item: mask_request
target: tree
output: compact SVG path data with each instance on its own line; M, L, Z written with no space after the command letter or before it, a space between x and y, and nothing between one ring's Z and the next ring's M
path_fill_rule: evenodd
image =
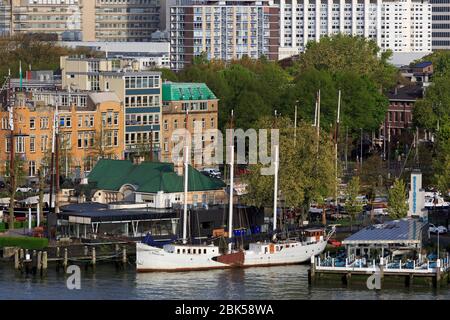
M19 155L16 154L14 160L14 173L13 175L14 179L12 179L10 168L10 163L9 159L6 163L5 171L5 175L9 176L9 190L8 194L10 199L9 210L9 229L14 229L15 216L14 214L16 191L17 186L22 185L25 179L24 162Z
M413 110L413 117L415 124L419 127L432 131L436 131L440 125L450 121L450 74L436 77L433 78L433 82L426 91L425 99L417 101Z
M438 189L443 195L447 195L450 189L450 122L446 122L441 128L437 135L436 152L435 158L433 160L434 178L435 184Z
M351 229L352 231L353 222L358 214L362 212L363 209L362 204L358 199L360 191L360 178L357 176L353 176L349 182L348 182L346 190L347 196L345 207L346 211L350 215Z
M336 185L333 146L332 142L327 134L322 132L318 142L315 129L309 124L301 122L297 128L297 137L294 144L294 130L291 119L284 117L279 117L275 123L274 118L262 117L257 123L259 129L279 128L280 141L279 152L279 185L280 199L284 199L286 207L301 208L303 213L307 212L312 201L320 202L324 198L333 194ZM244 177L248 192L243 199L245 203L257 206L270 206L273 202L273 175L261 175L260 170L264 165L256 164L250 166L250 173Z
M406 196L406 189L403 180L396 179L393 185L389 190L388 209L389 216L394 219L398 219L406 217L408 210L408 206Z
M328 70L333 74L344 71L368 77L376 83L379 88L388 88L395 84L397 76L397 72L394 66L389 64L388 60L392 54L390 51L385 52L380 54L380 50L375 41L359 36L352 36L340 34L330 37L326 36L321 38L318 42L313 41L309 42L305 51L300 57L295 68L298 73L301 73L312 68L319 70Z

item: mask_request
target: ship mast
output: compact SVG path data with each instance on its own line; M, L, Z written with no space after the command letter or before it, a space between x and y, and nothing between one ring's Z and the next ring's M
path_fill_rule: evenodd
M234 181L234 146L232 143L230 146L230 187L229 208L229 232L228 230L230 243L229 242L228 249L231 254L232 246L232 241L231 241L233 234L233 203Z
M10 200L9 213L10 217L10 221L9 228L14 230L14 195L16 186L15 185L15 172L14 168L15 166L14 162L15 158L14 132L14 112L13 105L14 103L11 98L11 74L9 69L8 79L7 77L8 84L7 87L7 103L9 114L10 138L10 161L9 166L11 195Z
M185 125L184 152L184 201L183 224L183 236L182 240L183 244L187 244L187 215L188 217L187 210L188 188L188 174L189 152L189 147L187 141L188 129L188 107L186 107L186 118L185 116L186 121Z
M278 184L278 176L279 156L279 146L275 144L274 149L274 193L273 214L273 232L274 230L273 240L277 239L276 238L277 220L277 204Z
M335 198L335 202L336 208L338 211L338 146L339 132L340 118L341 98L341 90L339 90L338 95L338 100L337 115L335 133L335 173L336 177Z
M189 150L189 146L185 145L184 156L184 202L183 223L183 244L187 244L187 207L188 187L188 164Z

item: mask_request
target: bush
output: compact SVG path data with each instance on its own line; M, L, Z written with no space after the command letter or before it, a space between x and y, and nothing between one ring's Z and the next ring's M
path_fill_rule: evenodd
M0 223L0 232L2 232L6 230L6 226L5 223L1 222L3 223Z
M0 247L19 247L25 249L42 249L48 246L48 239L46 238L21 237L20 237L0 237Z

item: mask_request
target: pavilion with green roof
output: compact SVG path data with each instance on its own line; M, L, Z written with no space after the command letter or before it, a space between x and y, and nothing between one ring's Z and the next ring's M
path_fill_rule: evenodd
M89 184L93 184L95 192L93 197L93 201L103 203L107 203L119 201L129 201L137 203L149 203L150 207L159 208L164 208L171 207L173 203L181 203L184 192L184 177L176 173L173 163L153 162L143 162L139 164L135 164L128 160L120 160L100 159L88 176L88 180ZM189 191L188 201L194 204L209 203L216 202L221 203L225 196L225 183L221 180L209 177L204 175L189 165L188 174L188 193Z

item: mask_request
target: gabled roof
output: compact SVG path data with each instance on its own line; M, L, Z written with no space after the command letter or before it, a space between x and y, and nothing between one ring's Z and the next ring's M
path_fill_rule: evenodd
M128 184L135 186L138 192L151 193L156 193L160 191L167 193L180 192L184 192L184 177L179 175L174 172L173 164L169 163L153 162L143 162L137 165L127 160L115 160L103 159L98 161L96 165L89 175L89 182L96 182L96 189L118 191L123 185ZM189 167L188 191L196 191L219 190L226 186L221 180L206 176L190 166Z
M205 83L177 83L167 82L162 84L162 101L173 101L196 100L206 100L217 99L213 92L209 89Z

